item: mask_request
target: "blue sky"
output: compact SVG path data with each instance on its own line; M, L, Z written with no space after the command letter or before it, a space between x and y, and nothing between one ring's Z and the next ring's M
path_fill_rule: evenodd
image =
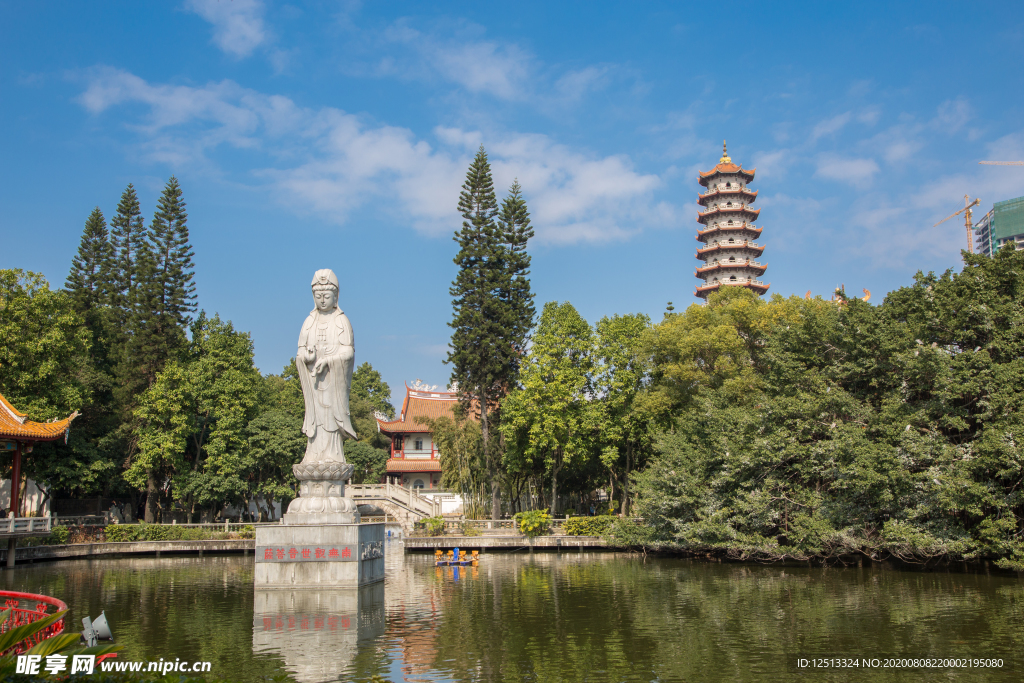
M550 3L282 3L253 0L188 0L181 2L0 2L0 265L43 272L55 286L63 284L87 215L97 204L109 219L126 184L136 184L148 219L167 177L177 175L188 203L200 306L253 334L259 368L277 373L294 353L299 326L312 305L308 284L316 268L333 267L342 282L341 302L357 334L357 358L381 370L399 400L405 380L445 385L450 373L445 365L458 191L475 148L486 145L501 193L518 177L535 223L532 282L538 303L569 300L592 322L615 313L644 312L659 320L668 300L680 308L694 302L697 171L713 168L726 138L733 161L755 168L770 293L826 295L840 283L853 293L867 287L876 301L920 271L957 269L966 239L961 222L930 226L962 205L962 195L981 196L983 206L1024 194L1024 168L978 166L979 159L1024 160L1024 12L1020 3Z

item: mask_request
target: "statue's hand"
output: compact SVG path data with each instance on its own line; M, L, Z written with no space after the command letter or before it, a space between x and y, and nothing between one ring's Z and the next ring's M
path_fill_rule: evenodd
M321 357L316 363L314 367L314 375L318 375L322 372L323 368L327 366L327 360Z
M308 347L304 347L302 351L302 359L304 363L312 363L316 358L316 354L315 350Z

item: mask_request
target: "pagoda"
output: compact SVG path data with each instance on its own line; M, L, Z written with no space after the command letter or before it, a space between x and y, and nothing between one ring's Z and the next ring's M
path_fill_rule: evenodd
M703 262L694 274L705 282L698 286L695 295L703 299L722 286L743 286L762 296L770 286L757 279L766 271L766 266L756 260L762 254L764 247L753 241L760 236L761 228L753 225L759 214L759 209L750 208L758 193L749 189L748 184L754 179L755 169L746 170L731 161L723 142L723 154L717 166L707 172L699 172L698 182L707 190L696 199L703 209L696 217L701 226L695 239L703 244L696 252L696 258Z

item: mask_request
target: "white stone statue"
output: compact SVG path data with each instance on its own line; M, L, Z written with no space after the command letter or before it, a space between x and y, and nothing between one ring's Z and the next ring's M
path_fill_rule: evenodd
M312 289L316 306L303 323L298 340L296 364L305 403L303 432L307 437L307 447L302 463L293 466L293 471L300 483L300 497L293 500L282 520L286 524L333 524L359 522L359 514L353 502L343 497L345 481L352 475L353 467L344 460L343 440L356 438L349 410L349 396L354 364L354 338L349 320L337 306L339 285L336 275L330 269L321 269L313 276Z
M339 284L334 272L328 269L317 270L312 282L313 297L316 305L304 322L299 336L296 363L305 402L304 432L308 438L307 447L303 463L328 462L345 462L343 454L343 439L356 439L349 409L349 398L354 362L354 340L351 326L347 317L337 305Z

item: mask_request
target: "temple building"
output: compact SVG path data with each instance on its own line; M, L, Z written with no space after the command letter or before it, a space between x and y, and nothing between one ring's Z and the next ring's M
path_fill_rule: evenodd
M39 502L49 502L49 497L44 495L31 479L26 482L23 497L21 487L22 456L32 452L35 443L54 441L62 439L66 442L71 423L80 414L76 411L64 419L43 423L28 420L26 415L17 409L0 393L0 452L12 454L12 465L11 478L0 483L0 506L12 512L14 517L21 517L23 512L30 515L40 512L48 516L48 510L36 510ZM27 502L32 510L22 510Z
M458 394L450 391L438 391L436 386L432 387L422 384L418 381L412 386L406 385L407 393L398 419L392 420L377 413L376 418L379 431L390 437L391 443L386 477L389 482L421 490L426 493L439 487L442 471L436 445L432 439L431 428L421 420L443 417L454 418L454 409L458 402Z
M770 287L758 279L766 270L766 266L756 260L765 248L754 241L760 236L761 228L753 225L759 215L759 209L750 208L758 194L747 186L754 179L755 169L746 170L732 161L723 142L723 154L717 166L707 172L699 172L698 182L707 190L696 199L703 209L696 217L701 226L696 237L702 244L695 255L702 263L694 274L705 282L696 288L695 295L703 299L722 286L743 286L762 296Z

